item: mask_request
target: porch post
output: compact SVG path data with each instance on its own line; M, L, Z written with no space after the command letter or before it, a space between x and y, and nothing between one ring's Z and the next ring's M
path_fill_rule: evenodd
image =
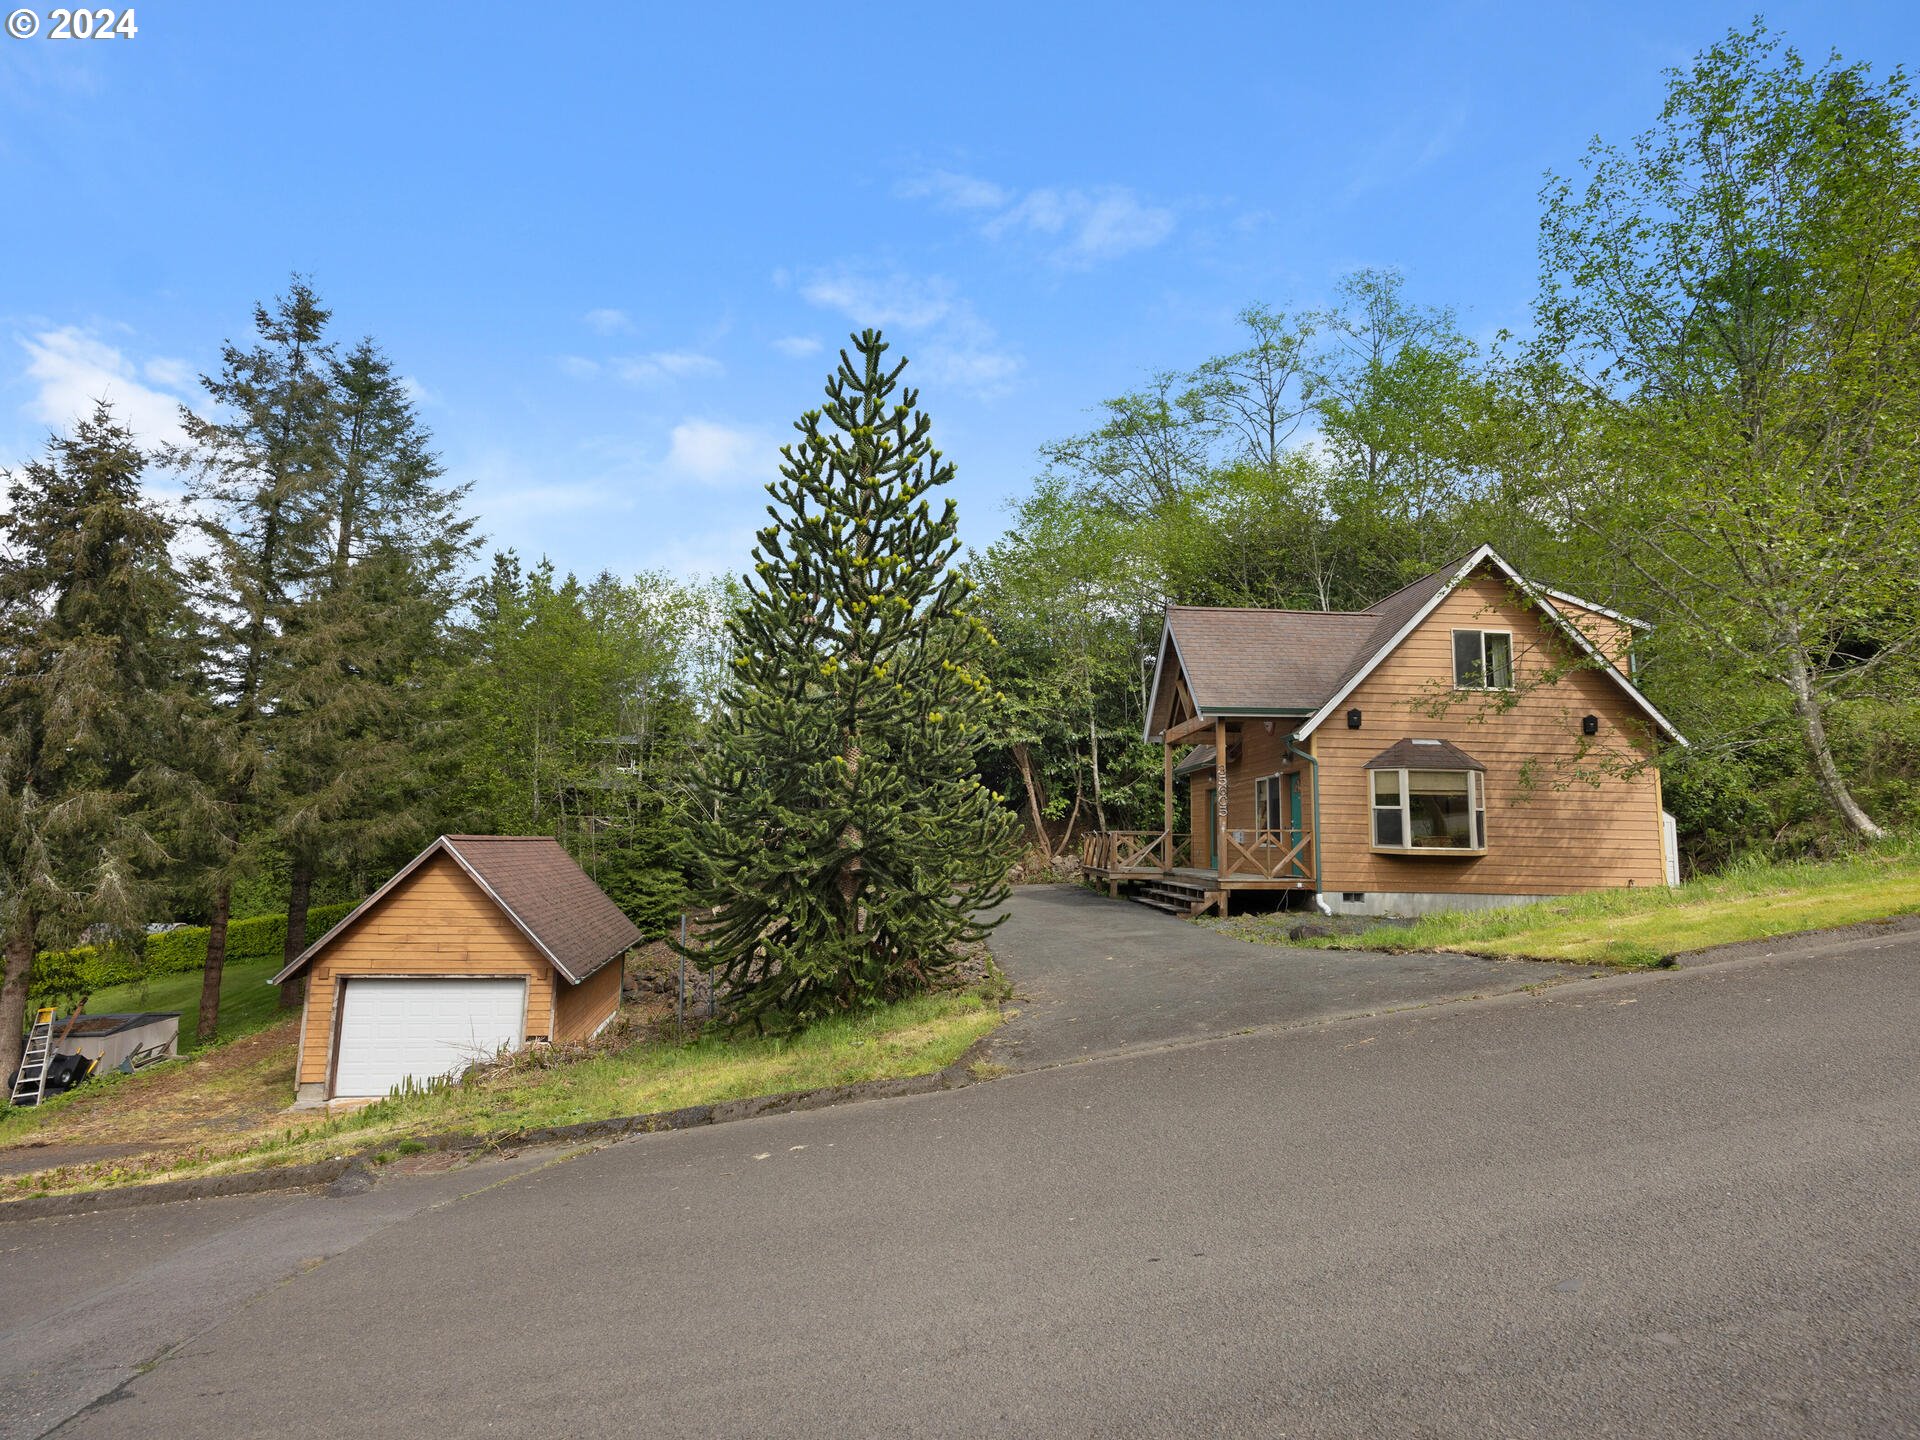
M1227 725L1224 719L1216 719L1215 726L1216 771L1215 784L1216 833L1213 839L1217 873L1223 880L1228 870L1227 841L1229 808L1228 799Z
M1164 848L1162 852L1162 874L1170 873L1174 856L1174 841L1172 827L1174 815L1173 760L1171 742L1167 741L1163 732L1163 818Z

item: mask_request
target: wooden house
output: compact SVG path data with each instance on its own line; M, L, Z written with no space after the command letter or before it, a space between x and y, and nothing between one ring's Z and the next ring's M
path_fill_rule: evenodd
M642 940L639 930L550 837L442 836L276 976L273 984L304 973L306 982L296 1074L296 1104L384 1095L397 1086L455 1074L473 1062L532 1043L586 1040L612 1020L620 1003L623 955Z
M1158 830L1101 832L1085 838L1082 865L1094 880L1179 913L1227 912L1235 892L1297 892L1328 913L1391 914L1513 903L1597 888L1678 883L1671 822L1663 811L1657 756L1662 743L1686 743L1633 683L1634 619L1528 581L1485 545L1458 563L1420 579L1358 613L1170 607L1155 665L1146 734L1164 750L1163 824Z

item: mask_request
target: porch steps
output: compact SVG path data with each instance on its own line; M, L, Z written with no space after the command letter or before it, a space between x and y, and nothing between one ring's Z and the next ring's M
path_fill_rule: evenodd
M1218 893L1202 884L1168 877L1128 882L1124 889L1128 899L1182 918L1192 918L1217 903Z

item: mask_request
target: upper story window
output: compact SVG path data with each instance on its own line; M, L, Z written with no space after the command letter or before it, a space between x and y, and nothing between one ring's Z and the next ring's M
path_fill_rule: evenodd
M1512 636L1510 631L1456 629L1452 631L1453 645L1454 686L1461 689L1511 689L1513 685Z

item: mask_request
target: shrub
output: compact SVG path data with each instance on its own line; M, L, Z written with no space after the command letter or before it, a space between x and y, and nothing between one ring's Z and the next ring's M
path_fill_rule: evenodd
M125 948L81 946L67 951L45 953L35 960L34 1000L50 1001L163 975L191 973L205 968L209 927L187 926L145 936L137 955ZM287 919L283 913L232 921L228 926L226 964L239 965L279 959L284 953ZM358 902L314 906L309 910L307 932L310 943L338 924Z

